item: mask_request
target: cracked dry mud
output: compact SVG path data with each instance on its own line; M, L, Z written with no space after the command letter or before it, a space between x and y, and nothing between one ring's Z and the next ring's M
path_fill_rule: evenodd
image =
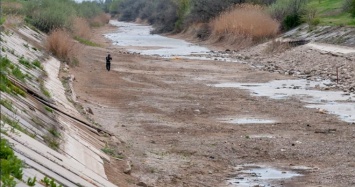
M74 87L79 102L92 110L94 119L105 129L115 134L119 140L113 146L125 156L124 161L116 160L106 164L107 174L110 180L121 186L231 186L227 180L235 175L235 166L246 164L258 164L289 171L295 166L305 166L312 169L296 170L301 175L290 179L270 181L273 186L307 186L338 187L355 186L355 126L339 120L336 116L323 113L316 109L305 108L303 103L296 99L275 100L264 97L254 97L246 90L231 88L220 88L209 86L223 82L264 82L280 79L289 79L289 76L257 70L246 64L212 61L173 59L166 59L121 53L126 49L111 45L102 35L116 29L108 26L95 31L92 40L101 44L102 48L84 46L79 57L80 65L68 71L75 76ZM221 121L226 118L245 118L250 116L265 119L271 119L277 121L272 124L234 124ZM110 73L105 70L104 60L108 51L112 54L113 60ZM132 161L132 170L130 174L124 174L126 160Z

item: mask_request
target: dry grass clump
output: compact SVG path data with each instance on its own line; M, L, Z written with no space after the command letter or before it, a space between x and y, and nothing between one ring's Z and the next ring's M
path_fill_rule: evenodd
M244 5L237 5L232 9L223 13L211 21L212 36L219 37L219 40L223 39L223 40L235 38L234 40L247 39L246 42L255 41L274 36L278 33L280 24L271 17L264 9L264 8L258 5L242 4Z
M77 17L75 18L74 18L72 26L72 31L75 36L79 36L79 37L88 39L89 38L91 34L91 30L90 26L88 22L85 18Z
M52 31L47 38L46 48L56 56L62 60L69 62L74 59L73 49L74 43L69 33L66 31L62 29L57 29L53 31Z
M23 24L24 22L23 20L25 19L21 16L10 14L11 15L7 15L5 20L4 25L9 28L17 27L18 26Z
M5 1L1 3L1 6L3 14L21 14L23 9L23 5L21 3L17 2L9 2Z
M90 22L89 20L91 26L98 27L106 24L109 23L110 19L110 15L108 14L102 13L98 15L91 19L90 18Z

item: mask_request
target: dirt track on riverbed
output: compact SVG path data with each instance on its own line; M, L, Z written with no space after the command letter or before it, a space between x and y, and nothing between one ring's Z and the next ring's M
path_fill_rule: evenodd
M211 61L155 58L124 53L124 49L111 45L101 34L114 30L113 26L96 30L92 40L102 45L102 47L83 47L79 59L79 66L69 70L75 76L74 87L79 102L85 107L90 107L93 113L92 117L105 129L115 134L119 140L108 142L125 156L124 161L115 161L106 164L107 174L110 180L121 186L134 186L138 185L160 186L228 186L227 179L233 175L235 166L248 163L254 163L287 170L292 166L308 166L310 169L298 171L305 176L272 182L274 186L318 186L339 187L355 185L355 127L339 120L334 116L322 113L315 109L304 108L302 103L295 99L281 100L250 96L248 91L231 88L217 88L209 85L224 82L263 82L279 79L290 79L288 76L257 70L245 64ZM239 117L254 117L277 120L276 124L260 124L238 125L222 122L220 120ZM113 58L112 71L106 72L104 60L109 50ZM126 166L126 159L132 162L132 170L130 175L122 173Z

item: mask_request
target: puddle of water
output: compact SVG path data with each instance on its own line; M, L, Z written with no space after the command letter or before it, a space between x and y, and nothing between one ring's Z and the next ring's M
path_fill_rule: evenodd
M236 168L238 171L237 175L233 178L228 180L229 185L232 186L244 187L257 186L276 186L271 184L274 182L278 180L284 180L294 178L292 177L302 176L302 175L294 172L288 171L284 171L278 170L274 168L268 167L263 167L255 165L244 165Z
M279 80L273 81L266 83L226 83L216 84L215 87L224 87L244 89L249 90L253 95L258 96L266 96L275 99L285 99L290 97L294 97L300 100L309 104L305 107L313 108L317 108L325 110L332 114L336 114L343 120L351 123L355 122L355 99L354 94L344 95L344 92L338 91L322 91L314 89L323 87L331 81L322 81L322 82L303 80Z
M210 51L209 49L192 44L182 40L170 38L158 35L154 35L150 34L152 27L131 23L122 22L111 20L110 23L111 24L118 27L118 32L116 33L106 34L105 36L111 40L112 40L113 44L121 46L131 47L130 51L140 53L144 55L156 55L169 57L172 56L184 56L194 54L205 54ZM144 47L146 48L137 49L137 47Z
M250 138L273 138L276 137L270 134L257 134L255 135L249 135Z
M311 108L317 108L322 109L328 112L329 113L337 115L343 120L351 123L354 122L355 122L355 102L343 103L329 102L331 103L320 104L316 104L306 105L306 107Z
M235 124L271 124L277 122L273 120L262 119L254 118L235 118L237 119L223 120L221 121L224 122Z

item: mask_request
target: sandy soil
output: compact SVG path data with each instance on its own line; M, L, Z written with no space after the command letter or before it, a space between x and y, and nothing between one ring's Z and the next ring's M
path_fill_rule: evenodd
M241 164L254 163L288 170L292 166L308 166L310 169L297 171L305 176L271 182L275 186L311 186L334 187L355 186L355 126L338 120L336 116L325 114L315 109L304 108L302 103L295 99L281 100L250 96L248 91L229 88L218 88L208 85L222 82L264 82L272 80L290 78L290 76L256 69L247 64L212 61L186 60L178 59L172 60L129 54L119 47L111 45L102 35L114 29L110 26L95 30L93 41L100 43L103 47L93 47L83 46L79 59L80 65L69 70L75 77L74 88L79 100L84 106L92 109L93 113L92 117L105 129L115 134L117 138L108 138L107 141L118 151L124 155L124 161L115 161L106 164L107 174L110 180L120 186L228 186L227 179L235 173L234 167ZM249 116L278 120L276 124L260 124L238 125L221 122L221 119L243 117ZM104 59L108 51L113 56L112 71L106 72ZM130 174L124 174L128 160L132 162Z

